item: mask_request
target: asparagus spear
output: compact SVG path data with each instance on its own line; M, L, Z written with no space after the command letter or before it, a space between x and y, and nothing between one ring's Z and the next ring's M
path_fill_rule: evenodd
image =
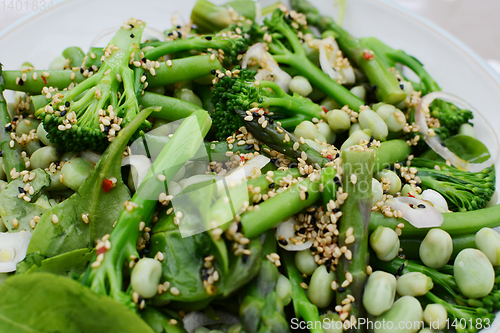
M347 57L361 68L368 78L371 85L376 87L375 93L380 101L392 104L396 104L402 101L406 98L406 93L401 89L395 76L380 58L369 49L363 40L354 38L329 16L322 16L317 9L305 0L291 0L291 4L294 9L305 14L309 23L318 27L322 31L331 30L335 32L337 41L340 47Z
M365 315L362 306L362 295L367 275L366 268L369 259L368 248L368 226L371 208L371 188L373 173L374 152L370 150L365 151L344 151L342 155L344 172L343 177L344 192L349 194L341 208L342 216L339 222L339 236L338 243L339 247L346 246L352 253L352 260L348 260L344 255L339 262L337 268L337 276L340 287L337 294L337 304L341 304L348 295L352 295L355 300L352 304L349 319L353 325L352 316L359 319Z

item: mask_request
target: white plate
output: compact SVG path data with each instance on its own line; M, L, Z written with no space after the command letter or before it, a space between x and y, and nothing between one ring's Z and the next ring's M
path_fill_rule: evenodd
M418 16L385 0L351 0L346 2L344 26L351 34L358 37L375 36L394 48L400 48L420 60L428 71L440 85L444 91L456 94L471 104L485 117L500 138L500 77L471 49L442 29ZM45 11L31 14L15 24L0 32L0 60L6 69L19 68L24 61L30 61L37 68L46 68L52 59L59 55L68 46L76 45L87 51L95 36L105 30L119 27L124 20L133 17L146 21L148 26L162 31L171 26L171 16L177 12L187 22L195 0L147 0L143 1L125 0L69 0L55 3L53 7ZM336 15L337 10L332 0L314 0L314 4L326 15ZM487 143L491 138L480 137L483 132L478 128L478 138ZM500 176L496 185L500 186ZM275 1L264 0L269 4Z

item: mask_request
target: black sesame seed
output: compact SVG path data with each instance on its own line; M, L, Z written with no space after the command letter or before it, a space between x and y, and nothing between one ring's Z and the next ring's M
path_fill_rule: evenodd
M239 222L237 224L237 232L241 232L242 230L242 224L243 223Z
M306 190L305 195L306 201L308 199L309 195L309 194Z
M70 107L70 102L68 101L65 102L65 107Z
M335 155L335 159L336 158L340 157L340 153L338 153Z
M22 187L18 187L19 194L20 193L21 193L25 194L26 192Z
M246 150L249 150L254 149L254 144L249 144L248 146L247 144Z
M104 128L104 132L107 133L109 132L110 128L109 126L105 126Z
M370 143L374 141L376 139L372 136L371 136L369 141Z
M281 245L286 246L288 245L288 241L285 239L280 239L279 242Z
M383 190L383 194L387 194L387 190Z
M337 289L338 292L342 292L346 291L346 288L339 286Z
M274 183L270 183L268 186L269 189L273 189L275 187L275 183L273 182Z
M260 114L256 112L253 112L253 117L259 118L260 116Z
M61 116L64 117L67 113L66 109L65 111L63 111L61 112Z
M6 131L12 131L12 124L10 123L5 126Z
M19 118L20 117L16 116L14 117L13 117L12 121L15 122L19 120Z
M174 33L170 32L169 31L168 36L172 36L173 34Z
M334 208L332 211L335 213L340 212L340 208Z
M0 157L4 156L3 155L3 151L0 151Z
M178 35L178 38L182 38L182 36L181 32L177 31Z
M212 38L211 36L206 36L205 39L209 41L213 39Z
M134 28L134 25L133 24L129 24L130 27L133 28Z
M131 34L130 36L131 38L135 38L134 34Z
M23 86L24 82L22 79L20 79L18 84L21 86Z
M212 69L211 72L212 75L215 75L216 74L216 70L214 69Z
M244 255L243 253L242 258L243 263L246 263L248 261L249 257L249 255L245 254Z
M295 168L299 165L297 163L293 162L289 164L288 167L291 168Z
M276 164L278 160L275 158L271 158L270 162L274 164Z
M398 269L397 274L395 275L401 276L403 271L405 267L405 264L402 264Z
M423 204L420 204L416 207L421 208L425 208L427 207Z
M145 63L147 59L144 57L140 60Z
M80 73L83 74L84 72L84 70L81 66L80 71Z
M313 246L309 249L313 252L316 252L317 250L317 248Z
M401 84L399 85L400 89L404 90L404 86L405 85Z
M335 176L334 178L334 182L337 186L341 186L341 182L339 178L340 177Z
M371 145L370 141L369 144L368 142L366 146L368 149Z
M179 29L182 27L179 25L177 25L176 28Z
M306 230L303 226L302 228L301 228L296 232L300 234L305 234Z
M319 232L319 228L320 227L316 226L315 225L314 230L317 234Z
M208 280L209 275L207 274L203 274L202 277L202 281L204 281Z
M443 147L447 147L446 146L444 142L441 142L441 144Z
M57 168L60 164L60 162L59 161L55 161L54 163Z
M274 122L275 121L271 118L270 119L269 117L268 122L271 126Z

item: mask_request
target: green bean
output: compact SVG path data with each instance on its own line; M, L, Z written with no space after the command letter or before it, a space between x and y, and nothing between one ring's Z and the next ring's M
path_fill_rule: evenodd
M371 132L374 138L381 141L385 141L387 137L388 133L388 127L382 118L375 112L371 110L364 110L359 113L358 121L362 129L369 129Z
M379 227L370 235L370 245L376 254L379 259L383 261L389 261L395 258L399 252L400 244L398 236L394 230L389 228L383 227Z
M315 262L314 257L311 252L310 249L308 249L301 251L297 251L295 254L295 260L294 260L296 268L303 274L310 275L312 275L319 265Z
M420 260L419 253L419 248L422 241L424 237L400 237L400 246L403 250L402 254L403 253L407 259L414 260ZM465 235L454 236L452 239L453 243L453 252L451 256L451 260L454 260L460 251L466 248L476 248L475 238L475 234L467 234Z
M160 281L162 274L162 266L159 260L149 258L141 258L134 267L131 274L131 282L130 282L132 289L140 295L145 298L150 298L157 294L158 289L158 285Z
M51 163L58 161L60 156L57 152L56 148L51 146L47 146L39 149L35 151L32 155L30 159L30 165L32 169L40 168L44 169L49 167Z
M389 140L381 143L380 147L374 149L375 152L374 169L375 172L383 169L389 166L393 166L394 162L399 162L404 160L410 155L411 151L411 147L407 144L405 140L396 139L394 140Z
M260 176L254 179L251 178L247 180L247 185L250 186L250 184L254 188L259 187L262 189L270 188L268 186L273 183L278 184L286 177L290 177L295 178L300 176L300 172L298 168L290 168L286 170L277 170L273 171L271 178L274 181L271 184L268 179L267 180L268 175L266 174ZM274 186L276 185L272 185L272 187Z
M363 296L363 305L369 314L376 316L380 315L391 308L394 301L396 290L396 279L393 275L383 271L375 271L368 277Z
M212 70L221 69L221 65L217 59L217 58L211 60L211 56L207 55L199 55L190 57L172 60L171 59L172 65L168 66L166 62L162 62L159 68L157 68L154 76L147 72L147 82L149 83L149 87L163 86L181 81L188 81L210 75Z
M297 76L293 77L289 84L289 90L293 92L305 97L309 95L313 90L313 89L309 81L305 77L301 76Z
M332 110L326 113L325 118L327 121L330 127L334 132L338 133L343 132L350 129L351 125L351 121L349 116L345 111L336 109L338 110Z
M396 289L397 293L401 296L412 296L416 297L425 295L428 291L432 289L434 285L432 279L428 276L420 272L411 272L401 275L397 281Z
M76 158L72 159L65 163L64 164L61 170L61 172L63 179L62 181L64 185L70 188L75 191L77 191L86 179L87 179L91 172L92 165L83 158L81 156Z
M335 276L334 272L328 269L325 265L321 265L316 269L312 275L307 292L307 296L311 303L315 305L319 308L324 308L330 305L330 304L334 298L334 292L331 287L332 282L335 280Z
M437 228L429 230L429 231L420 245L419 251L419 255L422 262L427 266L433 268L441 268L445 266L450 259L453 252L453 242L451 237L446 231Z
M23 73L20 71L10 70L8 71L4 71L5 81L5 89L19 91L23 91L33 95L37 95L41 93L42 89L49 86L62 90L67 87L72 83L76 84L81 82L85 79L79 70L51 70L47 72L39 70L32 70L25 72L27 75L27 80L20 86L19 81ZM75 77L72 80L72 75L74 73ZM47 73L51 74L47 78Z
M71 67L81 67L83 63L84 57L85 59L85 54L82 50L81 48L74 46L65 49L62 53L63 57L70 60L69 65Z

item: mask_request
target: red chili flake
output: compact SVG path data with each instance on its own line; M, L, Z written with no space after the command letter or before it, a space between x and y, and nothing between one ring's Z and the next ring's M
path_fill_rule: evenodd
M241 162L244 163L245 161L245 157L244 156L240 156Z
M327 157L328 159L333 160L333 156L330 154L328 154Z
M98 249L96 253L98 254L96 255L99 255L105 253L107 249L105 248L107 247L103 246L102 247Z
M113 186L113 182L112 181L108 179L104 179L102 184L102 188L104 192L109 192Z
M363 54L363 58L367 60L375 57L374 56L374 55L368 51L365 51Z
M329 111L325 106L321 106L324 112L327 113Z
M408 193L408 196L414 198L416 197L410 193ZM413 208L412 205L413 207L413 204L409 204L411 205L409 206Z
M43 76L41 76L41 77L45 84L48 84L46 78Z

